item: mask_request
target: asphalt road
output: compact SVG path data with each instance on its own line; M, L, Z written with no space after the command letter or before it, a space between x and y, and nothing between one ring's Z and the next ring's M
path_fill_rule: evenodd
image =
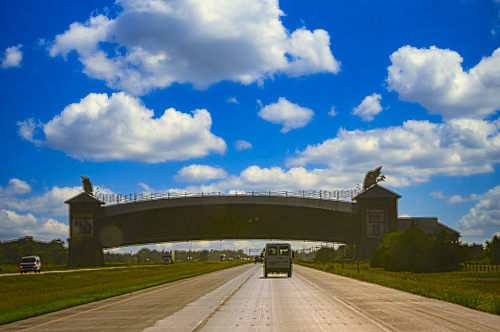
M249 264L234 268L125 295L2 326L0 331L139 331L149 332L170 331L395 331L500 331L500 317L440 301L430 299L294 265L293 279L282 276L263 278L261 264Z

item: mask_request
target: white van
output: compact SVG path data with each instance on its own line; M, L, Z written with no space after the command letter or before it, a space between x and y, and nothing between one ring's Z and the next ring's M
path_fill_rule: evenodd
M174 263L175 259L175 251L173 250L165 250L161 253L163 253L163 264L170 264Z
M263 270L264 268L264 277L266 277L272 273L286 273L288 277L292 277L292 252L291 245L287 243L267 243L265 248L264 255Z
M42 264L39 256L29 256L25 257L22 257L20 262L19 264L20 270L20 274L29 272L27 271L32 271L40 273Z

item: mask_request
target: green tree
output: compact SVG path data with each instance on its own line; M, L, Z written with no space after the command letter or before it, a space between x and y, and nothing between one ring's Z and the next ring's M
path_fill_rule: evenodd
M329 262L336 258L336 254L335 249L327 247L323 247L316 251L316 252L314 260L317 261L325 262Z
M372 258L370 265L372 267L377 267L386 268L391 260L394 253L394 248L397 244L400 238L402 237L403 233L399 232L392 232L383 237L379 244L378 248L375 252Z
M485 252L486 256L490 259L491 264L498 265L500 265L500 239L498 235L495 235L492 239L491 241L486 241L486 247Z
M429 249L424 253L426 257L422 257L419 268L423 272L430 272L435 271L440 272L455 271L460 268L460 263L465 262L468 255L468 251L466 246L460 244L456 241L454 241L453 236L443 228L434 233L431 238L431 243Z
M461 262L465 262L467 255L467 248L453 240L452 235L443 228L431 235L425 234L413 221L405 233L396 232L388 234L382 239L377 250L372 258L371 267L382 267L387 270L396 271L435 272L440 272L458 270Z

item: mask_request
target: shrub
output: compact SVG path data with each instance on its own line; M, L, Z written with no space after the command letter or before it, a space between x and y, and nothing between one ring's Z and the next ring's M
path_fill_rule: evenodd
M458 270L460 267L460 263L465 261L467 257L467 248L454 241L451 234L447 232L444 228L431 235L425 234L413 221L405 233L396 232L388 234L382 239L377 250L373 256L371 262L371 267L382 267L387 270L394 271L435 272L441 272Z

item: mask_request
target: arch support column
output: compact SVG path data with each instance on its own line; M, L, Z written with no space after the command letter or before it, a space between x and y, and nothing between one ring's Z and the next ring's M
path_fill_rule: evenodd
M398 201L401 196L375 183L352 199L358 203L358 217L361 222L360 236L359 243L359 249L357 246L357 260L370 261L377 248L382 238L387 234L393 232L398 231Z
M99 228L99 221L101 214L101 206L105 203L96 199L91 195L86 192L83 192L78 195L64 202L69 205L69 237L68 242L69 246L68 259L68 266L97 266L103 264L103 258L102 245L97 236Z

